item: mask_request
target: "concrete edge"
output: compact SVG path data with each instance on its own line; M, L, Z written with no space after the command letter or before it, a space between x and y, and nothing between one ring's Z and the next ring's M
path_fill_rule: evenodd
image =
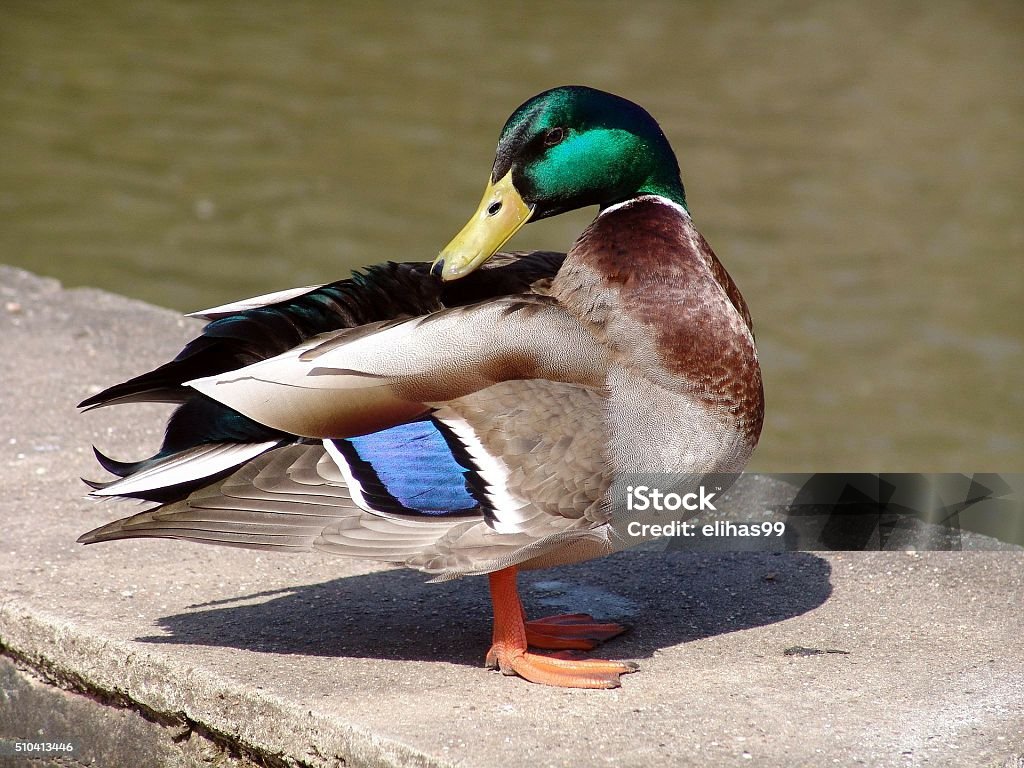
M35 768L68 768L72 766L174 766L178 768L264 768L186 727L159 722L129 707L107 705L93 696L63 687L55 681L42 678L28 665L0 651L0 706L3 710L4 737L0 739L0 767L23 768L27 758ZM24 739L32 744L51 744L51 750L22 755L17 754L16 745Z
M157 653L140 654L130 644L102 638L11 599L0 605L0 652L56 688L86 695L99 706L133 710L147 720L186 733L197 734L231 756L267 768L338 768L357 765L369 768L446 768L450 765L407 745L315 714L311 709L299 708L280 699L192 669L176 669Z

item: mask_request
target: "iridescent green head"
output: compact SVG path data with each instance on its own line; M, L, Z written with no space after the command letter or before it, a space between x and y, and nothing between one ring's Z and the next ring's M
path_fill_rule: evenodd
M646 194L659 194L685 207L685 195L675 155L656 121L642 107L612 94L581 86L566 86L547 91L528 100L513 113L502 130L489 183L477 212L458 236L440 254L433 267L445 280L464 276L485 262L525 223L591 205L607 206Z
M491 176L492 182L497 182L511 170L513 184L527 204L534 208L533 220L592 205L608 206L642 194L659 194L685 206L685 196L675 155L657 122L641 107L619 96L582 86L566 86L547 91L532 98L514 112L502 131Z

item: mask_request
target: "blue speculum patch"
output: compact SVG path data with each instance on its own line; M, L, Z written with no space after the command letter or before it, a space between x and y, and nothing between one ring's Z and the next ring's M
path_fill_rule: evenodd
M467 487L467 475L475 470L464 450L447 427L430 417L364 436L334 441L336 445L349 463L354 477L360 484L364 496L371 506L385 513L439 516L470 513L477 509L480 504Z

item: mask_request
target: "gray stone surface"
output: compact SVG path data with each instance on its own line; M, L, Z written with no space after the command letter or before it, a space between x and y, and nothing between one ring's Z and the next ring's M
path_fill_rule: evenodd
M0 480L4 536L0 549L0 649L17 664L4 664L0 737L46 736L93 744L96 765L117 765L116 734L129 734L146 760L169 765L251 759L269 765L350 766L422 765L809 766L1019 766L1024 759L1024 556L1020 552L779 554L626 552L608 559L523 577L523 595L531 614L584 610L633 624L633 632L604 646L606 656L637 660L642 668L614 692L548 689L481 669L491 620L484 579L429 585L416 573L320 555L278 555L173 542L133 541L84 547L74 543L80 533L130 511L131 505L87 501L79 477L100 477L89 450L93 442L116 458L138 458L157 444L166 407L128 406L78 415L73 405L85 396L171 357L198 326L169 312L94 290L63 291L56 282L0 267ZM847 652L785 656L793 646Z

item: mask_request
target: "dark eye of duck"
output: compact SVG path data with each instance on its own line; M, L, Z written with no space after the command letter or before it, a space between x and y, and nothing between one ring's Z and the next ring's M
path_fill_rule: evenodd
M561 127L554 127L545 132L543 142L545 146L553 146L562 141L565 136L565 129Z

